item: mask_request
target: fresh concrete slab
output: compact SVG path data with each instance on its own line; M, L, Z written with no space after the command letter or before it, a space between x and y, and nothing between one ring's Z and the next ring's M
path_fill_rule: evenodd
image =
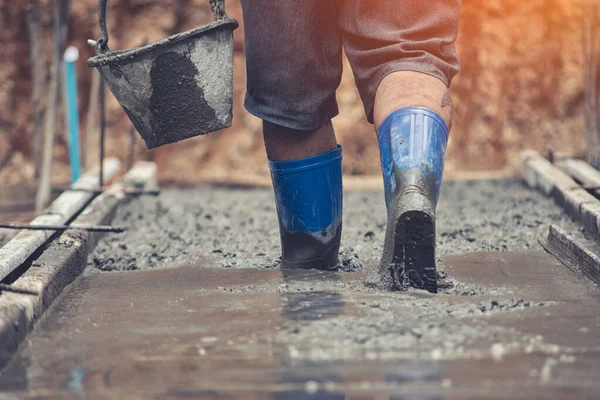
M595 286L581 279L546 252L533 250L521 252L480 252L444 257L447 272L455 280L480 289L479 293L433 295L419 290L400 293L355 290L365 284L366 272L329 272L214 268L212 260L181 268L106 273L90 270L76 281L46 316L1 375L0 384L5 394L17 397L188 398L342 398L346 396L394 398L592 398L600 389L600 335L599 292Z
M438 248L441 292L438 296L419 291L392 293L380 289L375 278L385 229L385 207L382 192L346 192L341 272L327 274L314 271L279 271L276 260L280 249L272 190L239 190L205 187L185 190L169 188L156 197L142 197L119 208L114 223L130 228L126 235L106 235L89 259L89 267L46 315L1 376L8 397L36 397L179 398L183 397L286 398L302 397L341 398L345 395L424 398L455 397L592 397L597 389L598 359L598 288L544 252L538 242L541 227L554 223L571 233L580 229L553 200L525 187L519 180L445 182L438 210Z
M277 217L272 189L228 189L205 186L191 189L163 188L159 197L143 197L120 208L117 214L117 224L131 227L125 236L106 236L89 259L90 266L105 271L163 268L199 263L205 257L217 259L219 266L227 268L273 268L280 253ZM540 226L551 223L558 224L570 232L581 229L553 200L527 188L519 179L507 180L445 182L439 202L437 231L439 256L474 251L512 251L539 248L538 237ZM386 224L386 212L383 192L351 192L344 193L344 217L342 239L342 269L347 270L367 270L377 264L381 255Z

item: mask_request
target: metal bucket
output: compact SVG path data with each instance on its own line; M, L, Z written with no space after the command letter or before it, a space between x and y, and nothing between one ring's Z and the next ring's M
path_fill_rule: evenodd
M106 0L100 0L99 18L103 36L96 44L96 56L88 60L88 66L97 68L106 84L127 114L149 149L230 127L232 123L233 85L233 32L238 26L237 21L228 18L224 10L223 0L209 0L216 20L212 23L168 38L155 43L131 50L111 52L107 47L108 39L105 20Z

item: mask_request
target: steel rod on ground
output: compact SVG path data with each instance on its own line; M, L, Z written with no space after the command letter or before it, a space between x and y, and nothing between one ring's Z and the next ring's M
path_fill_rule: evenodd
M67 231L51 242L40 256L31 264L36 267L28 269L8 285L7 293L0 297L0 369L7 362L31 329L35 322L60 294L64 288L80 275L86 266L88 257L104 233L82 232L74 233ZM122 181L111 186L96 198L76 217L71 226L105 225L110 224L119 205L131 199L124 195L125 191L133 189L153 189L156 185L156 165L148 162L138 162L125 176ZM97 184L97 175L91 174L94 184Z
M0 282L23 263L55 233L51 231L22 231L0 249ZM31 225L63 225L67 223L84 208L95 195L89 192L81 191L65 191L43 213L31 221ZM98 188L98 169L86 173L72 186L76 189L86 189L93 190ZM106 180L110 179L120 171L120 162L116 159L106 159L104 167L104 173Z
M29 225L7 224L0 224L0 229L16 229L20 230L43 231L58 231L77 230L81 230L90 232L121 233L125 232L128 229L124 227L102 226L80 226L58 225Z
M160 195L160 190L143 190L127 189L124 193L129 196L156 196ZM61 192L68 190L73 191L83 191L98 194L102 193L102 190L94 190L80 189L70 188L58 187L54 187L52 191Z
M18 294L35 295L39 295L39 292L23 289L12 287L11 285L1 284L0 285L0 293L3 292L9 292Z

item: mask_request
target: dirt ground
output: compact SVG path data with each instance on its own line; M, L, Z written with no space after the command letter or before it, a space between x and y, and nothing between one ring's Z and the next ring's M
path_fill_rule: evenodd
M551 148L567 153L581 154L585 149L584 131L583 60L581 41L582 2L571 0L463 0L461 30L457 43L461 69L451 88L456 110L446 170L447 176L473 171L511 169L511 161L522 149L531 147L543 152ZM147 152L139 139L134 152L139 159L151 159L158 163L161 181L178 184L196 184L201 181L251 181L267 177L268 173L258 120L245 112L242 105L246 79L242 25L236 32L234 126L229 130ZM2 7L3 40L1 48L0 85L0 184L19 183L33 180L35 170L31 162L35 145L32 109L32 80L29 62L30 39L25 21L25 11L40 4L45 10L46 37L50 38L48 1L27 0ZM132 48L208 22L211 18L207 0L109 0L108 24L113 49ZM339 140L345 151L344 173L351 175L378 175L379 171L377 146L373 129L366 121L350 68L346 62L338 97L341 113L334 121ZM84 41L99 36L94 0L73 1L68 44L79 47L82 54L78 66L81 116L80 121L84 136L96 134L96 129L87 132L91 72L84 63L93 51ZM112 96L108 96L108 131L107 154L127 160L131 124ZM66 137L59 117L59 133L55 150L54 179L63 183L68 179ZM239 0L228 0L227 5L229 16L243 22ZM45 57L49 57L52 46L46 42Z

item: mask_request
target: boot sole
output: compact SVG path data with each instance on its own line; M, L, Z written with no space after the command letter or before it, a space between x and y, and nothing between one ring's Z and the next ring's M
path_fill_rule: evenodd
M411 210L403 213L396 220L394 239L394 247L392 259L391 272L395 289L404 290L409 286L426 290L432 293L437 293L437 276L435 252L435 217L426 211L416 210Z

